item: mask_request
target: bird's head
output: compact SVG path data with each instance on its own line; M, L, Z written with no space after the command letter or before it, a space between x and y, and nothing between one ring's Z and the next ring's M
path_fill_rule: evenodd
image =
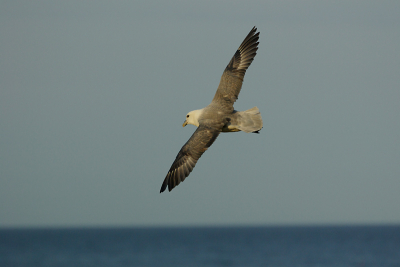
M199 122L198 120L200 116L202 113L202 109L198 110L195 110L190 112L186 115L186 119L182 126L184 127L188 124L190 124L194 125L198 127L199 126Z

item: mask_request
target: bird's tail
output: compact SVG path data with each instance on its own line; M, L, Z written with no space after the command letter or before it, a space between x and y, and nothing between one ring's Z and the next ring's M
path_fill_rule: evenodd
M238 128L242 131L249 133L253 132L257 133L262 129L263 125L262 118L259 109L256 107L254 107L248 110L238 112L240 116L240 123Z

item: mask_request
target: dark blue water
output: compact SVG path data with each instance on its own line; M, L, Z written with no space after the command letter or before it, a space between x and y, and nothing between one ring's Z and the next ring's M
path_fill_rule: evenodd
M128 228L82 229L0 229L0 267L14 266L39 267L45 266L70 267L91 266L102 267L131 266L277 266L350 266L367 267L400 266L400 226L354 226L350 227L227 227L191 228Z

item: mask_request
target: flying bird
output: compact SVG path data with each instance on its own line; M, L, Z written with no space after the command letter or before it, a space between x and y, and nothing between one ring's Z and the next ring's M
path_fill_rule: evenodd
M180 150L166 176L161 187L160 193L164 192L166 188L170 191L186 179L189 175L202 155L214 142L221 132L234 132L243 131L247 133L259 133L263 126L261 115L259 109L255 107L245 111L238 111L234 110L233 105L238 98L246 71L255 57L258 46L259 33L254 26L239 47L222 74L221 80L215 95L212 101L209 105L202 109L190 111L187 115L183 127L189 124L196 125L197 129L186 143Z

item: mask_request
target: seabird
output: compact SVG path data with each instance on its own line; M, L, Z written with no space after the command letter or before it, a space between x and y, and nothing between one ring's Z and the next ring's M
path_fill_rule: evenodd
M193 169L201 156L213 143L221 132L234 132L243 131L247 133L259 133L263 126L261 115L258 108L254 107L245 111L238 111L234 110L233 105L238 98L242 85L245 73L253 60L258 49L259 32L255 33L258 29L254 26L239 47L222 74L221 80L215 95L211 103L206 107L202 109L191 111L187 114L183 127L189 124L196 125L197 129L179 152L163 182L160 192L161 193L168 187L169 192L186 179Z

